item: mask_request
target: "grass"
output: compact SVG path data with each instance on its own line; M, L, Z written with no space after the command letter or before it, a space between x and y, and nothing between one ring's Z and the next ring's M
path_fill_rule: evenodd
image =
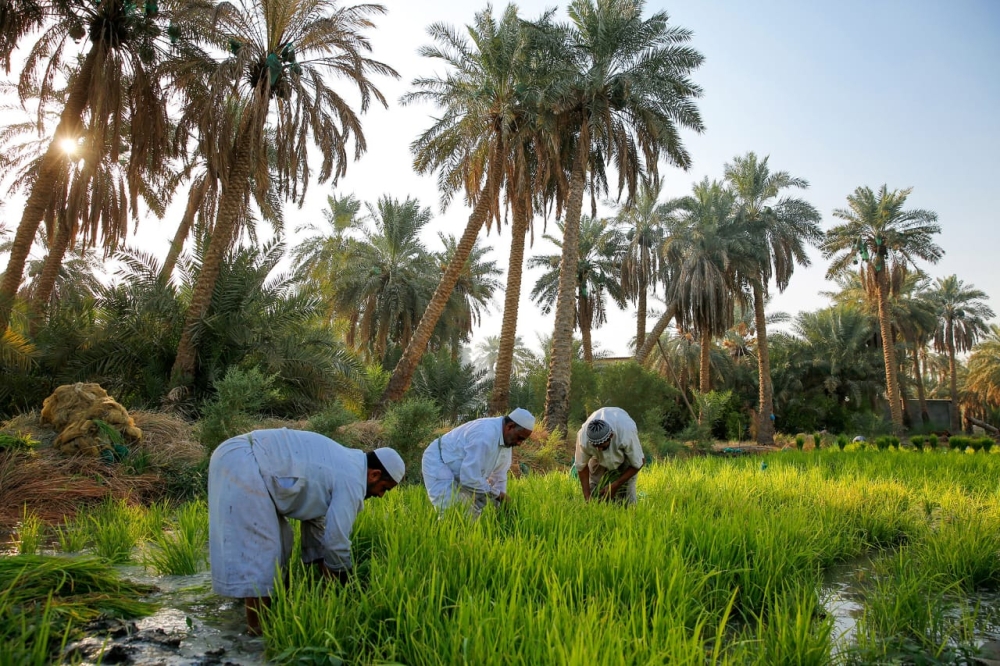
M124 500L107 500L88 515L90 540L95 554L104 561L114 564L123 564L131 561L133 552L146 531L145 510L131 505Z
M770 455L766 470L754 459L701 458L652 465L639 474L639 490L646 497L634 508L582 503L578 482L563 474L531 475L511 482L510 511L487 510L478 522L452 512L439 520L420 488L399 489L365 506L353 533L356 572L347 587L315 581L298 568L279 591L264 623L268 656L282 663L333 663L338 659L360 663L599 664L640 663L825 664L834 661L883 662L922 648L943 664L973 650L970 610L957 602L967 593L1000 587L996 554L1000 548L1000 458L993 456L928 456L895 447L843 453L836 448ZM824 570L864 555L875 558L858 632L848 645L840 645L821 602Z
M0 558L0 665L49 664L54 654L83 625L100 617L132 618L152 614L156 606L137 599L151 592L152 588L123 580L111 566L94 558L71 558L31 555Z
M88 526L85 521L65 519L64 517L62 525L56 527L55 530L61 552L67 554L78 553L88 546L89 538Z
M145 556L145 565L162 575L191 575L203 569L207 563L208 523L208 513L206 504L200 500L184 504L177 510L175 519L168 532L162 532L154 537L152 546Z
M38 553L43 543L44 526L40 518L33 512L28 510L27 506L24 506L22 512L22 518L16 529L17 553L21 555L32 555Z

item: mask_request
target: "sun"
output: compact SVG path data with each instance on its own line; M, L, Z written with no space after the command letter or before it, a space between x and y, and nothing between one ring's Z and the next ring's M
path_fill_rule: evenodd
M79 142L75 139L69 138L65 138L60 141L60 146L64 153L71 156L76 154L79 148Z

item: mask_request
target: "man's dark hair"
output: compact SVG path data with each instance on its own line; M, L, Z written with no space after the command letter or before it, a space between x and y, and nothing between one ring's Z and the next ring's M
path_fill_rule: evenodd
M367 465L368 469L381 471L383 478L392 478L384 466L382 462L375 453L374 451L366 451Z

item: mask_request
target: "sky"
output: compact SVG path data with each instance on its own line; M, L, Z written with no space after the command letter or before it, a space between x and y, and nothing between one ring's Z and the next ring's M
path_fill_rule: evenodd
M692 77L705 93L698 103L706 129L702 134L681 133L694 164L688 171L662 166L665 199L685 195L702 177L721 178L725 163L749 151L770 156L770 167L806 179L811 187L798 193L822 213L824 230L834 225L833 209L846 207L846 196L859 186L913 188L907 207L936 211L942 231L937 241L946 253L938 264L922 266L934 278L952 274L986 292L994 309L1000 312L1000 276L994 255L1000 244L1000 2L989 0L883 0L823 2L780 0L678 0L646 3L645 13L666 10L672 24L693 30L692 44L706 59ZM435 108L421 103L402 107L399 100L415 77L444 72L440 64L418 56L418 47L431 43L425 28L436 21L462 28L486 5L450 0L388 1L371 34L373 57L396 68L401 78L376 80L389 102L389 109L373 108L362 120L369 151L350 166L335 191L373 202L384 193L402 199L411 195L434 210L435 219L424 231L425 244L437 250L439 230L459 237L470 213L459 198L442 214L435 176L414 174L409 144L432 123ZM794 314L827 306L826 261L813 249L811 267L797 269L786 291L773 297L769 309ZM608 323L594 332L595 347L611 356L627 355L635 331L634 309L620 311L611 305ZM524 271L518 332L528 346L540 352L536 334L551 335L555 315L543 315L528 297L539 271ZM164 220L144 220L135 243L164 257L183 207L175 205ZM312 220L319 224L331 186L312 183L301 211L289 204L286 214L290 245L296 243L295 226ZM474 335L473 344L500 332L503 296L500 292ZM506 271L510 237L506 228L481 240L495 248L489 256ZM535 243L526 255L558 253L558 249L540 237L544 223L554 232L553 220L535 219ZM522 17L533 18L553 6L564 19L566 4L529 1L518 3ZM5 211L9 224L20 207L11 199Z

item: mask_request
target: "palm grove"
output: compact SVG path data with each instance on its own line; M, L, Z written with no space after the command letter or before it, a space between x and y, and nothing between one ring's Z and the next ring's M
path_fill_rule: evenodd
M649 428L773 441L774 430L863 429L888 409L895 430L908 426L904 399L918 399L925 424L931 397L953 398L976 417L994 421L1000 404L1000 336L983 293L954 276L933 280L923 271L942 256L935 213L907 207L908 189L857 187L824 234L803 178L771 167L768 158L747 152L723 166L721 179L697 182L687 197L661 201L660 165L691 166L681 133L703 131L694 76L703 59L687 30L626 0L576 0L561 20L553 10L530 20L513 7L478 12L464 31L434 23L422 54L444 73L417 78L399 103L432 105L432 122L411 144L414 170L436 176L444 207L460 197L470 212L465 228L427 248L420 235L434 214L418 200L389 192L373 202L332 194L323 217L294 229L304 240L287 253L284 205L301 204L312 181L334 185L367 149L362 117L371 104L390 106L377 81L398 75L371 53L368 36L385 10L377 5L344 6L329 0L0 0L0 62L12 82L4 87L33 117L3 127L0 166L9 188L27 198L23 210L2 210L6 268L0 285L0 412L34 409L56 385L97 380L127 405L171 405L196 416L230 376L252 377L260 387L249 409L295 417L345 405L360 418L376 415L403 400L424 399L448 420L523 404L542 414L550 430L562 429L610 398L606 373L655 389L658 402L639 416ZM831 307L797 315L789 333L767 329L788 316L765 311L771 294L785 289L813 246L820 248L838 285ZM518 301L527 246L541 231L559 253L527 257L527 266L544 269L530 295L555 324L538 360L518 337ZM591 331L606 322L610 308L636 307L634 367L595 369ZM174 239L164 260L124 245L130 226L176 224ZM462 349L499 293L504 293L502 329L481 345L480 368L463 362ZM489 258L491 241L511 242L506 273ZM110 280L96 278L110 257L118 268ZM180 219L163 219L169 204L184 211ZM258 241L261 224L271 226L273 241ZM44 250L42 261L29 261L32 246ZM275 273L289 253L293 270ZM599 217L598 200L615 212ZM966 369L957 354L971 352Z

